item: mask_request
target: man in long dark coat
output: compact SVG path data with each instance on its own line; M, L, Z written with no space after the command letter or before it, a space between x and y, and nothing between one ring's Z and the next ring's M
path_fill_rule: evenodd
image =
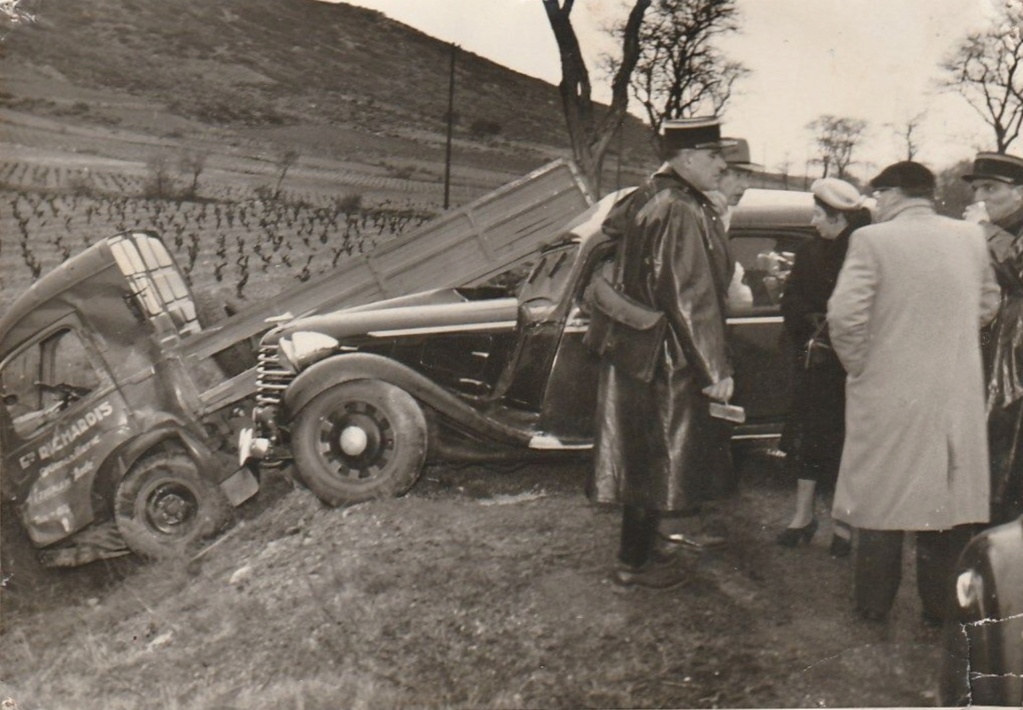
M966 217L980 222L985 228L989 252L1002 295L998 315L982 332L982 346L987 384L987 412L991 465L992 523L1006 522L1023 513L1023 159L1008 154L978 153L970 174L963 176L973 191L976 202L967 209Z
M614 207L604 224L604 231L620 240L617 256L624 294L665 314L668 326L652 382L636 379L607 362L602 365L596 425L595 464L589 492L593 501L624 505L619 565L611 577L617 584L665 588L685 582L685 572L666 555L655 550L661 513L690 510L716 496L730 476L729 432L727 426L708 415L711 400L728 401L733 391L732 369L725 344L725 299L734 266L718 213L705 193L716 188L726 165L721 153L720 126L716 119L687 119L666 122L663 138L665 164L630 196Z

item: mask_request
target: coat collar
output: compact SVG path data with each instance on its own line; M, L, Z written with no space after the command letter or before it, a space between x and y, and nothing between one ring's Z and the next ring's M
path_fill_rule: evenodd
M890 221L900 218L935 214L935 210L932 202L925 198L908 198L900 201L885 211L877 214L877 222L883 222Z
M664 163L653 175L654 178L667 178L679 183L682 188L696 197L701 204L712 205L710 198L690 182L683 177L673 168L668 163Z
M1014 235L1023 234L1023 205L1021 207L1003 219L996 222L998 226Z

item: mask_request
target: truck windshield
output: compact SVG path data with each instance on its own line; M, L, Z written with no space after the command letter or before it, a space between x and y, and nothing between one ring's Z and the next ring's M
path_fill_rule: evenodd
M109 239L110 248L119 267L130 283L139 302L148 317L153 318L165 312L170 315L179 333L183 335L197 332L201 329L197 317L195 305L188 287L170 252L159 238L151 234L138 232L119 235Z

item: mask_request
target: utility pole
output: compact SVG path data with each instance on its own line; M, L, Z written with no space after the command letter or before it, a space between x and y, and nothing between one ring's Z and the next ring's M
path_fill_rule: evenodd
M453 134L454 112L455 64L458 47L453 42L451 45L448 101L447 122L447 131L444 186L444 198L443 209L448 210L450 203L450 187L451 165L452 141Z

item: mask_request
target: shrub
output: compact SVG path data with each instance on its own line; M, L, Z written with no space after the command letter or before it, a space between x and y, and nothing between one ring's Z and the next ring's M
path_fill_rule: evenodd
M489 119L480 118L473 121L470 127L470 132L473 137L478 138L489 138L494 137L500 134L502 130L502 126L499 122Z

